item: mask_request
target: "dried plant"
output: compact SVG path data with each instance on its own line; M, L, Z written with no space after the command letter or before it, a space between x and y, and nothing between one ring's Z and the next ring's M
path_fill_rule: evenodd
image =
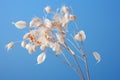
M82 80L90 80L89 67L88 69L87 55L85 51L85 48L84 43L86 39L86 35L84 31L79 29L75 22L77 19L77 17L73 14L71 9L69 7L65 6L63 6L55 12L53 12L50 6L46 6L44 10L46 13L44 17L44 18L35 17L31 20L29 24L22 20L15 22L12 23L19 29L23 29L27 27L29 25L28 29L29 28L30 30L23 36L23 40L21 42L21 46L27 50L29 51L27 52L31 54L39 47L40 47L40 50L44 51L42 53L38 55L37 59L37 63L40 64L45 61L47 53L50 54L54 55L57 58L63 63L67 65L73 69L80 78ZM100 53L94 52L93 51L93 55L97 61L97 63L100 62L101 58L99 54ZM6 46L8 50L14 47L14 42L11 42ZM84 62L86 70L85 72L87 72L84 75L83 70L81 67L82 66L80 61ZM72 26L69 26L69 22L70 24L72 22L76 25ZM76 63L77 67L74 66L71 61L73 61ZM71 56L72 59L70 60L69 61L68 56ZM73 29L71 30L67 29L70 27ZM50 13L53 16L49 16ZM86 76L88 77L85 77Z

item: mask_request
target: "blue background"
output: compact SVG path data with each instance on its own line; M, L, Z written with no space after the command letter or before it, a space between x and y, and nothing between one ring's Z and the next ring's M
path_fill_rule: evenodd
M120 80L120 1L118 0L0 0L0 80L80 80L78 76L68 67L60 62L55 57L48 54L47 57L46 61L42 64L40 65L36 65L36 58L40 51L36 51L33 55L29 55L27 51L24 49L20 47L20 43L17 43L13 49L8 52L5 48L5 45L10 41L14 41L21 40L24 34L28 29L19 30L12 25L11 22L19 20L24 20L28 22L35 16L37 16L41 17L44 15L43 10L44 7L48 5L54 10L57 8L61 7L63 5L71 6L73 9L74 13L77 17L77 23L81 29L85 30L87 37L85 44L87 51L98 51L100 54L102 58L101 62L97 65L93 56L91 55L88 56L90 72L91 76L91 80Z

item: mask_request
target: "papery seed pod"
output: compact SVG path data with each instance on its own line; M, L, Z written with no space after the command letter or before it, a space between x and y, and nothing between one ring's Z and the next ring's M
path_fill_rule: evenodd
M69 14L67 13L63 16L62 23L62 27L66 27L68 24L70 20Z
M23 41L22 40L21 45L24 49L26 45L26 43L27 42Z
M64 16L64 19L65 23L68 23L70 19L70 17L68 13L67 12Z
M46 6L48 7L45 7L45 11L48 13L52 12L51 11L51 10L50 6Z
M40 48L41 50L45 50L46 46L45 45L41 45Z
M85 41L86 37L85 33L82 29L79 33L80 39L80 41Z
M29 38L30 34L31 33L26 33L23 37L23 39L25 39Z
M59 48L56 50L56 55L57 55L61 54L62 50L63 49Z
M61 9L64 13L68 13L69 9L68 7L64 6L63 5Z
M97 61L98 64L101 60L101 57L99 53L97 52L93 52L94 59L95 58Z
M42 21L37 17L36 17L32 19L29 24L30 26L30 28L35 27L37 28L38 27L42 26Z
M79 40L79 34L77 34L74 36L74 40Z
M37 49L36 45L33 45L32 48L33 52L34 51Z
M75 35L74 39L80 41L85 41L86 37L85 32L82 30L78 32L79 33Z
M62 52L61 51L60 44L59 43L55 43L53 46L52 50L57 52L58 53Z
M14 43L15 42L11 42L6 45L7 50L10 50L12 47L13 49Z
M28 49L28 53L31 54L33 53L33 49L31 45Z
M31 48L32 45L30 44L26 44L25 48L27 49L27 50Z
M63 39L62 35L56 33L56 35L57 39L60 44L64 44L64 37Z
M49 42L49 47L52 48L54 47L54 44L51 42Z
M44 22L45 26L49 28L50 30L53 26L52 22L49 20L49 19L45 19Z
M44 52L40 54L39 54L37 58L37 64L40 64L44 62L46 58L46 53Z
M69 15L70 20L76 21L74 20L76 20L76 16L74 15Z
M22 29L26 28L27 24L25 21L24 21L21 20L16 22L14 23L15 22L11 23L14 24L18 29Z

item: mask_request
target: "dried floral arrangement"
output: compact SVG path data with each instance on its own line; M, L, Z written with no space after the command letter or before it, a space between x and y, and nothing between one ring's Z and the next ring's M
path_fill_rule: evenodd
M28 50L28 53L31 54L38 48L43 51L43 52L38 55L37 59L37 63L40 64L45 61L47 53L50 54L54 55L57 58L63 63L67 65L79 76L81 80L90 80L89 67L88 69L87 55L84 48L84 43L86 39L86 35L84 31L79 29L80 28L76 25L72 26L69 26L69 24L71 21L74 22L77 20L76 16L71 12L69 7L65 6L63 6L59 9L56 10L56 12L53 12L50 6L48 6L44 8L44 10L46 13L47 14L43 17L45 18L34 17L28 25L25 21L21 20L13 23L18 29L23 29L27 27L29 28L29 32L28 32L23 36L23 40L21 42L21 47L26 48L24 49ZM99 63L101 59L101 58L98 52L94 51L96 52L93 52L93 55L97 61L97 63ZM15 42L11 41L6 46L8 50L9 50L14 47ZM81 67L82 66L80 61L82 61L84 63L86 70L84 75L83 70ZM73 60L77 67L71 63L71 59L70 61L67 54L69 54L69 56L72 56L72 60ZM68 30L68 27L72 27L73 30L71 31ZM76 32L74 29L75 28L80 31ZM48 14L49 14L53 15L49 17ZM69 37L66 36L69 35ZM62 59L61 57L62 55ZM69 38L70 37L72 38ZM88 77L85 77L86 76Z

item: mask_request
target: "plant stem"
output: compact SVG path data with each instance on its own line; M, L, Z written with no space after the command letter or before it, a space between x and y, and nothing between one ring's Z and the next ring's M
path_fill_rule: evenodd
M69 61L65 55L63 53L63 55L67 62L66 64L72 68L82 80L85 80L81 78L83 78L84 77L80 74L79 74L78 70L75 68L74 67Z
M70 52L74 59L76 64L77 64L78 67L80 71L81 76L82 75L81 79L84 80L85 80L84 75L80 66L76 57L75 53L71 50L69 46L66 45L68 44L64 44L65 48Z
M83 80L85 80L83 73L83 72L77 59L76 55L73 55L75 61L81 73L82 77Z
M88 80L90 80L90 76L89 71L87 59L86 55L84 55L84 59L86 67L86 72Z
M66 59L64 60L68 60L66 62L61 58L57 55L53 54L49 51L47 50L49 53L59 59L59 61L63 62L62 63L67 65L72 68L75 73L81 78L82 78L82 77L81 73L80 75L76 68L74 68L74 67L69 61L65 55L63 57ZM63 54L63 53L62 52L62 54Z
M87 57L84 51L85 50L83 42L81 42L82 46L82 51L81 51L83 54L83 58L85 65L86 69L87 79L90 80L90 76L88 64L87 59Z

